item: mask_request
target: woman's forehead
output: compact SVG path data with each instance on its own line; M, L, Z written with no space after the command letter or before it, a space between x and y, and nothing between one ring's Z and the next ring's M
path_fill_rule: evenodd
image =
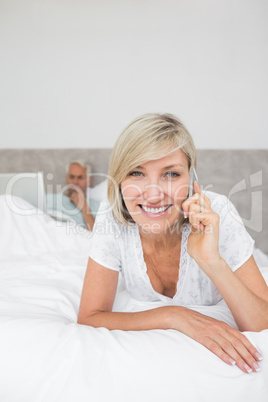
M140 164L139 167L145 167L150 165L167 167L178 166L184 168L188 166L188 159L185 153L180 149L179 149L163 157Z

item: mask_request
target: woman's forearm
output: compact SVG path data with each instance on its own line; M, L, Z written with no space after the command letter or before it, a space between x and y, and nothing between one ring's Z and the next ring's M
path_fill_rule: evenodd
M179 316L185 309L184 307L176 306L164 306L145 311L137 312L97 312L87 317L80 318L78 315L78 324L88 325L96 328L100 327L104 327L110 330L127 330L133 331L157 329L180 329L174 327L179 325L173 325L172 316ZM179 319L175 320L179 322Z
M233 315L238 327L242 331L260 331L268 328L268 302L259 297L255 294L235 275L227 264L224 259L220 259L218 263L210 267L206 267L206 272L221 294Z
M140 312L129 313L111 312L96 312L87 317L81 318L78 317L78 323L91 326L97 328L104 327L110 330L125 330L134 331L158 329L174 329L183 333L201 344L215 354L226 363L230 365L236 364L243 372L248 373L252 371L259 371L260 368L257 362L262 358L258 351L248 340L245 336L225 323L186 308L178 306L166 306Z

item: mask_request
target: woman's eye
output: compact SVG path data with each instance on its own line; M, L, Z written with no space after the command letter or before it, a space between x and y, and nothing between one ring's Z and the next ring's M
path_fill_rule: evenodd
M138 177L142 175L142 172L138 171L132 171L134 172L130 172L129 175L130 176Z
M175 178L180 176L180 174L176 172L172 171L169 171L165 173L165 176L172 178Z

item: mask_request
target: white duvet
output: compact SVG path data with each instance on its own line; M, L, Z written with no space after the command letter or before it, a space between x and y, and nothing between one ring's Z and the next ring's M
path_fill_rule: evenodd
M0 196L0 214L1 220L0 243L1 247L0 266L0 402L106 402L110 401L145 402L157 401L206 402L268 401L268 330L257 333L245 332L249 339L260 351L264 357L260 365L262 370L258 373L245 374L235 366L228 366L204 347L186 336L174 330L128 331L109 331L104 328L96 329L76 324L80 297L87 261L87 252L90 236L88 232L78 233L74 226L57 222L43 214L29 216L12 212L6 203L5 196ZM144 304L130 299L125 291L120 287L114 309L126 311L134 311L157 307L159 303ZM225 321L235 326L232 316L224 303L215 306L198 308L200 312ZM268 261L261 252L256 251L256 260L263 266L262 271L268 283ZM27 210L29 206L24 200L16 199L17 208Z

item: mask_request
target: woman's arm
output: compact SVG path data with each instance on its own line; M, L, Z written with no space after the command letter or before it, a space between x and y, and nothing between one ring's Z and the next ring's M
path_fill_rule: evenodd
M208 276L216 286L230 309L234 317L238 327L242 331L259 331L268 328L268 288L257 266L253 257L252 257L237 270L233 272L219 253L219 217L211 208L210 201L201 191L200 187L195 182L195 187L196 195L184 202L184 210L189 216L189 220L192 226L192 232L188 239L188 252L195 260L200 267ZM200 213L200 204L203 204L203 211Z
M243 371L247 373L253 370L258 372L259 368L257 362L260 358L258 351L248 340L243 334L221 321L216 320L189 309L178 306L165 306L146 311L131 313L112 312L117 287L118 277L118 272L102 266L91 259L89 259L87 270L84 281L77 323L94 327L104 327L109 329L130 330L173 329L182 332L198 342L210 350L226 363L230 365L236 364Z
M252 257L237 270L233 273L227 264L223 259L219 260L218 264L215 263L211 266L207 265L204 269L219 291L230 309L233 315L238 327L242 331L260 331L268 328L268 288L252 256Z
M112 312L118 281L118 272L104 267L93 260L89 258L88 265L83 287L78 317L78 323L95 327L104 327L112 330L116 329L125 330L138 330L161 329L169 329L170 327L168 310L171 309L165 307L148 311L133 313L126 313Z

